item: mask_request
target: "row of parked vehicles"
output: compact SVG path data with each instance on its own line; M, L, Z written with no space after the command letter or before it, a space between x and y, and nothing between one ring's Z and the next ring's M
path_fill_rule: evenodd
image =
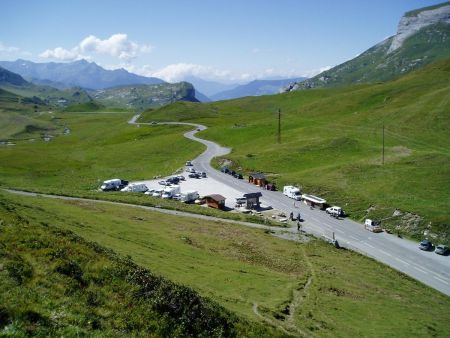
M233 170L231 170L227 167L223 167L222 169L221 167L221 172L227 174L228 174L238 179L243 179L243 175L240 173Z

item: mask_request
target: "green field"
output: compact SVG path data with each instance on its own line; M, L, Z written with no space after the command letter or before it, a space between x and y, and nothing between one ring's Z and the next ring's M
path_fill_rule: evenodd
M130 180L148 179L156 175L167 175L180 168L185 161L199 154L203 149L202 145L192 141L186 141L181 134L189 128L176 126L157 126L150 128L140 128L126 124L133 114L126 113L108 113L90 114L58 113L56 118L60 124L69 126L71 134L58 136L50 142L19 143L13 148L0 148L0 184L30 190L64 193L84 193L97 189L103 180L117 177Z
M449 109L450 91L450 60L429 66L395 81L373 85L364 85L341 88L309 90L270 96L248 98L203 104L180 102L155 110L144 113L140 121L166 120L199 122L211 127L199 135L234 149L227 158L232 160L235 168L242 167L245 172L262 171L280 187L286 184L298 184L305 191L323 196L332 204L341 205L354 219L361 220L366 217L389 218L397 207L403 212L403 216L386 220L383 225L393 229L398 226L400 231L421 239L423 230L431 221L431 232L436 234L442 241L449 243L450 201L450 137L450 113ZM281 143L277 144L277 108L282 110L282 126ZM382 166L382 134L385 125L385 162Z
M59 229L72 231L76 234L110 249L165 278L190 287L226 308L219 313L232 322L236 321L227 311L234 313L244 322L249 321L256 324L234 324L239 336L275 336L279 334L310 335L321 337L380 336L445 336L450 329L449 298L371 259L349 251L343 251L317 240L299 243L278 239L263 231L219 222L209 222L167 215L124 207L78 202L71 202L29 197L20 197L1 193L1 248L13 248L15 262L21 262L22 270L0 269L2 313L8 313L7 319L15 318L15 328L30 320L23 314L32 310L35 314L33 318L44 318L33 328L44 330L47 326L45 320L59 313L55 332L70 334L78 327L82 332L94 330L87 319L95 320L106 330L122 327L128 318L142 336L148 331L139 316L147 316L149 309L140 303L138 308L123 308L129 300L127 292L121 302L115 302L110 296L123 291L124 283L121 279L112 290L107 284L99 285L97 275L104 276L103 270L111 264L104 256L83 252L82 243ZM54 272L57 264L64 257L72 257L71 252L88 284L79 289L76 282L71 284ZM67 255L46 264L55 250L51 245L60 246ZM4 252L0 256L0 262L5 267L12 258ZM17 270L26 277L18 285L11 278L17 278ZM90 303L89 290L99 301ZM258 323L268 330L263 334ZM152 326L164 325L155 320ZM48 279L42 278L53 271ZM278 334L270 330L277 327Z

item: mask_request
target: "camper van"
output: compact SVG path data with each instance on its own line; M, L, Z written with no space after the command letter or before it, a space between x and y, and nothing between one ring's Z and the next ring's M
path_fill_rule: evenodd
M165 199L169 199L172 198L175 194L179 194L180 192L180 186L178 185L172 185L174 186L166 187L164 190L161 196L161 198Z
M283 189L283 194L290 198L291 198L298 201L301 200L301 196L300 189L296 187L292 186L284 186Z
M127 186L124 188L120 190L123 192L145 192L149 189L148 188L145 184L141 183L132 183Z
M379 222L373 221L375 220L367 219L365 221L365 229L375 233L382 232L382 228L380 227Z
M128 183L128 181L126 181L119 179L111 179L103 182L100 188L100 190L105 191L119 190L125 187Z
M193 202L198 199L199 199L199 195L197 191L191 190L192 191L187 191L181 194L181 199L180 199L182 202L189 203Z

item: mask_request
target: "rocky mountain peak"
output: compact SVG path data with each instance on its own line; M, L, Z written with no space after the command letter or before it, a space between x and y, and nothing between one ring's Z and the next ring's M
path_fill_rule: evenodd
M409 37L413 35L423 28L440 22L450 24L450 1L439 6L435 6L421 10L406 13L401 19L399 23L397 33L394 37L388 52L390 53L401 47L404 41Z

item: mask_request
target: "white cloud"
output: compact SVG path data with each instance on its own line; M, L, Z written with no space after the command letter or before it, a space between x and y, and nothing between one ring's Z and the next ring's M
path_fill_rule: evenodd
M91 35L82 40L79 45L79 49L83 52L93 52L103 54L107 54L118 58L122 60L128 61L134 58L140 53L147 53L151 51L152 47L149 45L140 45L135 42L129 40L127 34L117 34L111 35L108 39L102 40L98 38L93 35Z
M8 54L17 53L21 50L20 49L16 47L11 46L7 46L0 42L0 53Z
M75 49L69 50L65 49L61 47L59 47L52 49L48 49L43 52L38 57L50 59L55 59L63 61L71 61L79 59L86 58L85 57L78 53Z
M65 61L75 60L83 58L90 58L92 54L103 54L118 58L120 60L127 62L135 58L141 53L147 53L151 51L152 46L145 44L139 44L133 41L129 40L127 34L120 33L111 35L109 38L103 40L93 35L90 35L85 38L76 46L71 49L67 49L60 47L52 49L48 49L41 53L38 57L54 59Z

